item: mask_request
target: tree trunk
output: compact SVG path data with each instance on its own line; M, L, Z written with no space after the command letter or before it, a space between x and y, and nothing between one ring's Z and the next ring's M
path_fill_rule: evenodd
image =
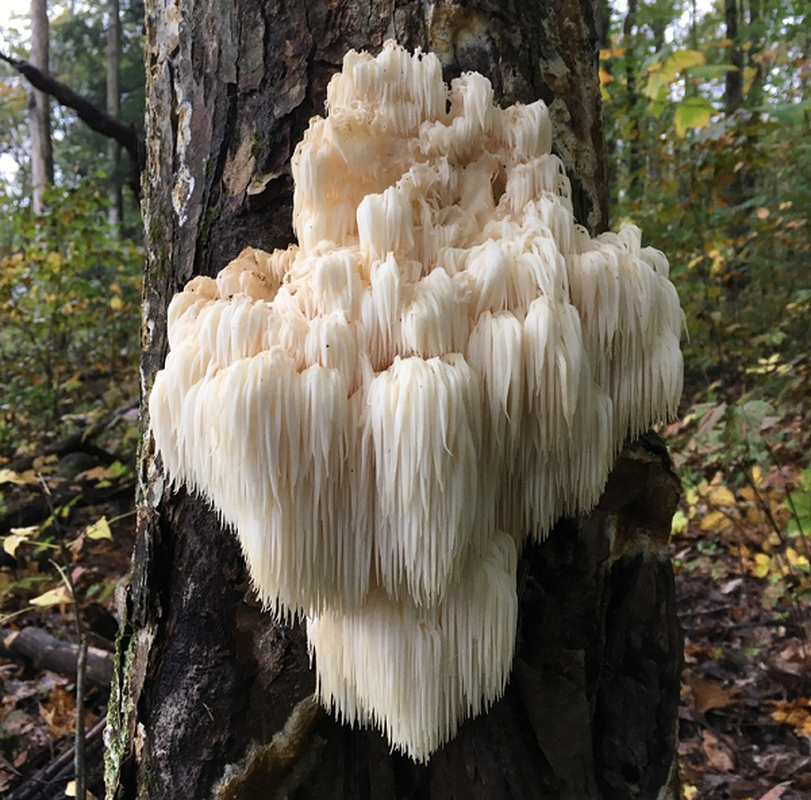
M423 767L390 752L380 733L341 725L312 702L314 683L302 628L279 625L253 602L237 541L201 499L166 489L147 439L142 452L138 534L128 606L109 717L107 783L110 798L487 798L608 799L678 797L674 782L681 643L666 544L679 489L665 451L652 437L625 447L599 508L586 518L561 522L544 544L526 548L518 575L522 612L513 674L505 695L487 714L465 723L457 736ZM378 51L387 38L438 52L448 79L472 68L488 75L503 102L543 98L551 109L558 151L572 176L578 218L595 230L607 223L594 23L588 3L419 2L314 0L257 4L249 0L187 0L176 14L157 0L147 0L148 152L144 197L148 266L145 289L143 378L145 394L166 355L166 304L192 274L214 274L247 244L270 250L292 242L290 156L313 114L322 113L326 84L349 48Z
M639 108L639 95L636 76L640 73L637 53L639 33L636 29L637 23L638 0L629 0L626 14L623 24L623 45L625 49L626 77L626 93L629 122L627 138L627 162L629 194L633 202L639 202L644 193L645 180L643 154L641 148L641 130Z
M51 128L50 100L47 94L31 88L29 96L29 129L31 141L31 169L33 209L36 214L43 214L46 210L43 196L46 187L53 183L54 175ZM30 12L31 26L31 44L29 62L46 74L49 69L49 26L47 12L47 0L31 0Z
M120 73L121 51L121 29L119 0L107 0L106 65L107 72L106 89L106 113L117 120L120 116ZM121 144L113 138L108 138L107 149L109 165L108 188L108 219L115 233L122 221L123 213L123 201L121 175Z

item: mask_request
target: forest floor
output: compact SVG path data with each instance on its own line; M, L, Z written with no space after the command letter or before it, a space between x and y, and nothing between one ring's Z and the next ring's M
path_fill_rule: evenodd
M774 406L754 401L730 409L723 403L699 405L664 432L684 483L685 493L675 519L671 546L685 646L680 717L680 759L684 800L719 800L723 798L800 800L811 796L811 500L811 471L807 468L811 446L807 384L803 381L797 393L779 405L785 413L774 413Z
M686 488L676 519L671 549L685 639L680 756L684 800L797 800L811 796L811 476L805 454L811 452L807 397L794 404L794 412L769 415L770 405L695 403L683 419L663 431ZM116 456L123 449L134 452L137 410L129 409L110 419L95 441L71 452L44 452L42 446L0 462L0 537L5 537L0 555L0 795L15 800L63 796L72 772L71 751L76 720L75 677L67 670L38 668L44 655L18 652L20 630L48 634L60 643L75 643L80 630L91 645L102 675L111 668L111 654L134 534L134 456ZM88 680L85 721L93 763L89 784L97 798L103 795L100 773L101 728L109 692L101 679Z

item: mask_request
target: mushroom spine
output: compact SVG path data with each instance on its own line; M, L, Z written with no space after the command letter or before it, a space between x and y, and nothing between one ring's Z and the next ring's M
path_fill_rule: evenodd
M295 186L293 222L299 245L269 253L247 248L214 278L196 277L171 302L168 315L170 352L149 396L151 430L169 477L208 498L239 537L256 590L266 606L278 615L305 616L320 700L344 721L381 727L393 747L422 762L452 736L464 719L485 710L504 691L513 655L517 621L516 554L526 537L543 538L559 516L587 511L596 504L624 440L675 414L683 383L679 340L683 317L663 254L643 246L633 225L593 238L573 218L569 181L552 145L549 113L542 102L499 109L489 80L470 72L445 86L436 56L387 43L377 57L351 51L327 88L327 116L313 118L291 161Z

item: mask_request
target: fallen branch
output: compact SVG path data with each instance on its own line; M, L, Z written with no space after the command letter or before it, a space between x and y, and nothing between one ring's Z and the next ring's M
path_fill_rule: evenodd
M69 483L54 487L50 495L38 494L28 501L0 516L0 537L8 534L12 528L22 528L38 524L48 519L51 515L51 509L64 507L79 508L115 500L126 495L134 496L135 483L132 479L116 485L100 487L90 483Z
M29 777L8 796L7 800L42 800L47 797L64 797L64 784L74 776L73 764L75 752L75 746L71 746L41 769ZM94 762L101 762L103 755L103 745L102 736L106 723L106 717L97 722L85 735L85 742Z
M125 413L137 407L140 401L136 398L100 417L85 427L71 433L46 446L38 453L25 455L14 458L5 466L14 471L20 473L31 468L36 458L40 456L55 455L61 457L73 452L81 451L101 455L102 451L89 447L92 440L117 423Z
M130 181L130 185L137 197L140 196L140 175L143 164L143 145L134 127L126 124L108 114L55 78L26 61L14 58L0 51L0 60L5 61L22 75L37 89L51 96L60 104L74 110L82 121L97 132L120 143L129 154L133 167L133 175Z
M0 627L0 656L31 664L37 669L44 669L73 678L77 676L77 666L79 655L79 645L61 641L40 628L28 627L19 632ZM87 650L85 670L85 680L104 689L108 686L112 676L112 659L109 653L90 646Z

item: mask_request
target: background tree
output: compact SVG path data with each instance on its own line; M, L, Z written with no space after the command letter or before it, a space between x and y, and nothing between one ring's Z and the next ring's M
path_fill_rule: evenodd
M507 694L487 715L466 723L457 737L422 768L390 752L379 732L342 727L310 700L314 685L301 628L287 629L255 606L235 539L200 498L167 491L147 440L142 454L138 544L109 722L108 789L110 797L211 797L271 796L371 798L389 797L584 798L674 797L676 722L681 645L675 614L672 575L664 550L679 489L662 446L652 437L627 447L601 504L589 518L561 522L545 544L527 548L520 571L521 617L517 658ZM171 17L156 3L147 3L148 151L144 206L148 256L143 367L145 393L166 354L166 304L192 274L213 274L245 246L283 247L292 241L290 157L312 114L322 112L326 84L349 48L378 50L387 37L438 52L448 79L472 68L489 76L502 103L543 98L550 107L557 147L573 181L577 218L595 230L605 229L607 217L594 10L588 3L388 2L294 3L211 0L182 4L180 17Z
M119 118L121 109L120 85L121 39L120 5L118 0L107 0L106 33L107 76L106 83L106 111L112 118ZM109 162L109 188L108 192L109 206L108 218L114 230L123 218L123 201L120 171L121 167L121 144L113 138L109 138L107 144L107 155Z
M44 195L46 188L53 183L54 175L50 102L49 96L35 89L31 89L29 97L29 132L31 143L31 165L32 199L35 213L40 214L46 210ZM32 64L46 73L49 69L49 28L47 8L47 0L31 0L31 34L30 59Z

